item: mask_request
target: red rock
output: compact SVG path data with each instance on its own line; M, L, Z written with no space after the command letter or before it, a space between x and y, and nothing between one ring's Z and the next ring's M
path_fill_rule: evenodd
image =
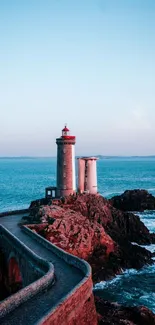
M74 255L87 260L92 255L94 251L98 246L103 247L105 252L104 259L115 249L115 244L111 237L107 234L102 226L96 221L92 221L87 218L80 213L74 211L70 209L64 209L58 206L52 206L45 206L39 209L39 213L41 220L43 219L45 223L45 215L46 217L46 221L50 219L55 219L54 224L44 225L36 225L31 227L39 233L44 235L44 237L61 248Z
M154 242L154 237L136 215L118 210L110 202L99 195L94 195L82 194L84 195L71 196L61 200L54 200L51 205L49 202L47 205L41 206L38 201L33 203L33 208L30 219L32 222L43 223L39 225L30 226L50 241L68 252L85 259L91 264L94 282L98 282L122 272L122 269L129 268L139 268L147 264L153 263L152 258L153 254L137 245L133 245L132 241L142 244L149 244ZM96 303L99 324L112 325L155 325L155 321L153 313L144 307L122 307L117 304L109 303L99 299Z
M108 200L99 195L82 194L84 195L70 196L62 200L53 200L54 204L50 205L40 206L37 200L35 208L32 212L32 222L36 221L47 225L37 231L46 238L68 252L85 259L91 264L93 272L93 278L94 282L106 279L120 273L122 269L129 268L139 268L146 264L153 264L152 254L145 249L131 244L132 241L141 244L148 244L153 242L153 237L145 226L136 215L118 210L111 205Z

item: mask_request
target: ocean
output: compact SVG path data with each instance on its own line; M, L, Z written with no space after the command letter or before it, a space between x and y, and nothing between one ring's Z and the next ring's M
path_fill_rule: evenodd
M45 193L45 187L50 186L55 186L56 182L56 158L4 158L0 160L0 212L17 209L27 208L32 200L44 197ZM101 159L97 162L98 178L98 191L104 196L108 198L121 193L128 189L146 189L155 196L155 158L109 158ZM116 276L113 280L96 284L94 290L103 298L129 306L142 305L146 306L155 312L155 265L145 267L139 271L133 269L127 270L121 275ZM155 231L155 211L146 211L143 213L139 214L141 219L151 232ZM146 247L152 251L155 251L155 245L151 245Z

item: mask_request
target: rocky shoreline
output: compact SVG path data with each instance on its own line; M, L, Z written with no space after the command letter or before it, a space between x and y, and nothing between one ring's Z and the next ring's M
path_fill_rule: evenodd
M155 323L155 315L147 308L143 306L139 307L125 307L120 305L116 303L112 303L108 301L106 301L98 297L95 297L95 301L96 309L98 313L98 324L101 325L154 325Z
M146 249L137 245L146 245L155 243L155 234L151 234L142 222L138 216L128 211L135 211L136 206L141 212L145 208L155 210L155 198L145 190L136 190L132 191L127 191L121 195L108 200L99 195L95 195L85 194L73 196L60 200L50 200L44 199L35 201L31 203L31 214L27 221L29 227L50 241L66 251L88 261L92 268L92 274L94 283L109 279L120 273L125 269L130 268L134 268L139 269L147 264L153 264L153 254ZM146 308L142 312L142 307L136 309L131 307L129 308L106 302L104 300L95 298L97 311L100 314L99 319L99 324L132 324L140 325L155 324L155 316ZM105 321L105 309L108 315L115 315L114 319L107 316L110 320ZM132 242L139 244L133 245ZM120 314L122 318L118 319Z

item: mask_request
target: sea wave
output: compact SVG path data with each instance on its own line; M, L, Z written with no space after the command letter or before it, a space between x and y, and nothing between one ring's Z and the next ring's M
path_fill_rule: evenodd
M96 284L95 285L93 289L94 291L97 290L103 289L108 287L112 285L118 283L116 282L122 281L120 280L124 277L126 277L126 278L130 276L131 275L136 274L139 272L135 269L128 269L124 271L123 270L122 274L116 275L115 278L114 278L111 280L106 281L102 281Z
M155 313L155 286L154 279L155 269L155 265L154 265L144 267L140 270L131 269L124 271L121 275L117 275L114 279L108 281L104 281L97 283L94 287L94 293L106 300L111 300L109 301L117 302L126 306L133 306L144 305L151 309Z
M155 265L150 265L152 266L146 266L141 269L142 270L131 269L127 269L121 274L117 275L111 280L106 281L102 281L96 284L95 285L93 289L94 291L97 290L103 289L115 284L123 279L126 279L132 276L146 274L154 274L155 272Z

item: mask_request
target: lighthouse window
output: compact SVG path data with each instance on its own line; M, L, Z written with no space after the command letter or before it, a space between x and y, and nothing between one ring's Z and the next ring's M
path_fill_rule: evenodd
M64 191L66 189L66 185L64 185Z
M64 160L64 165L66 165L66 162Z
M63 152L64 153L66 153L66 149L64 147Z
M66 177L66 173L64 172L63 176Z

